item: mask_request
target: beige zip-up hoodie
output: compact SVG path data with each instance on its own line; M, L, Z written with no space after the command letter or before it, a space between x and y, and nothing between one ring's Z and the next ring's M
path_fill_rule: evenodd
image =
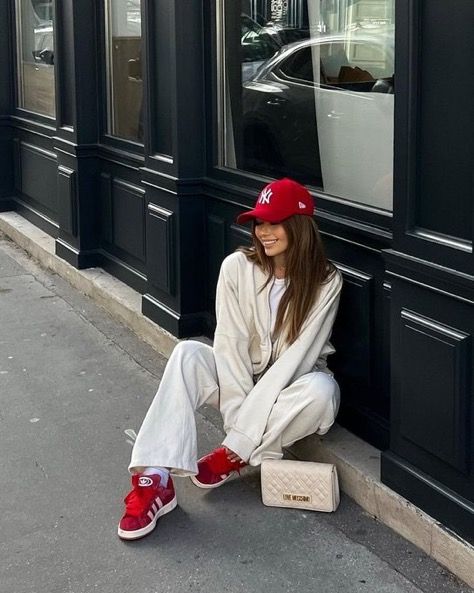
M217 324L213 344L220 394L220 408L224 421L224 428L227 434L223 444L240 455L245 462L260 443L272 408L280 392L301 376L314 370L328 371L325 359L335 351L329 340L338 306L342 280L340 273L336 272L331 280L321 287L320 294L303 326L299 337L289 346L281 341L274 343L274 362L256 383L254 379L268 367L272 353L269 295L271 282L262 290L267 278L258 266L250 262L242 252L235 252L225 259L221 267L216 296L216 308Z

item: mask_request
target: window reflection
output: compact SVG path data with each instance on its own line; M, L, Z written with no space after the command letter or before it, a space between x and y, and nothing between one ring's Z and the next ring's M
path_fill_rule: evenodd
M228 0L220 4L224 14L223 48L226 68L221 77L224 89L221 102L221 119L224 123L221 138L221 164L275 177L287 175L321 188L326 193L387 210L392 209L394 69L394 0L367 0L241 1L239 14ZM240 40L233 30L235 18L240 24ZM234 19L229 18L229 11L233 12Z
M16 0L18 73L18 106L27 110L48 116L55 117L55 82L54 59L54 0L45 1L33 0Z
M126 139L141 142L143 137L143 108L142 104L143 96L142 65L141 0L107 0L108 59L107 77L108 81L108 132L115 136Z

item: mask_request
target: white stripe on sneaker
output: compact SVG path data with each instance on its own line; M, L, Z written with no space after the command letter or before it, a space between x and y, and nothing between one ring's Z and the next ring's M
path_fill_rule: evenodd
M161 509L163 507L163 503L159 497L157 497L156 496L155 501L157 504L159 509Z
M158 509L155 503L152 504L152 509L155 514L157 513Z
M120 523L118 527L118 535L121 539L128 540L134 540L143 537L151 532L155 527L159 518L172 511L177 505L177 498L175 493L173 497L165 506L160 499L156 499L161 508L154 516L152 510L148 511L147 515L150 519L150 523L142 528L131 531L121 529Z

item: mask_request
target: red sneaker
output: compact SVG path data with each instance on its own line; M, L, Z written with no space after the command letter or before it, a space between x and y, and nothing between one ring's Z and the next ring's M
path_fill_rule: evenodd
M232 462L228 460L226 447L220 447L198 460L198 474L195 476L190 476L190 478L195 485L201 488L209 489L218 487L231 478L235 471L240 473L240 470L247 465L245 462Z
M166 488L160 485L160 475L147 475L137 474L132 476L132 484L133 488L124 500L126 509L118 528L118 535L121 539L132 540L140 538L150 533L155 527L159 518L176 508L177 500L172 480L169 476Z

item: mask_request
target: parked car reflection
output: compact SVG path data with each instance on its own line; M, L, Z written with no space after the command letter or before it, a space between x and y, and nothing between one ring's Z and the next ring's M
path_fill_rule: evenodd
M322 188L328 193L366 202L383 209L391 209L391 178L393 151L393 40L390 36L342 35L324 35L287 45L260 67L256 75L243 84L243 167L247 170L272 176L291 175Z
M32 16L34 24L34 47L32 54L35 62L50 65L54 65L54 35L53 28L54 8L52 0L47 1L37 0L31 0Z
M261 25L247 15L241 14L241 47L242 79L244 82L254 77L261 66L287 44L309 37L309 30L286 27L279 26L270 22L263 25Z

